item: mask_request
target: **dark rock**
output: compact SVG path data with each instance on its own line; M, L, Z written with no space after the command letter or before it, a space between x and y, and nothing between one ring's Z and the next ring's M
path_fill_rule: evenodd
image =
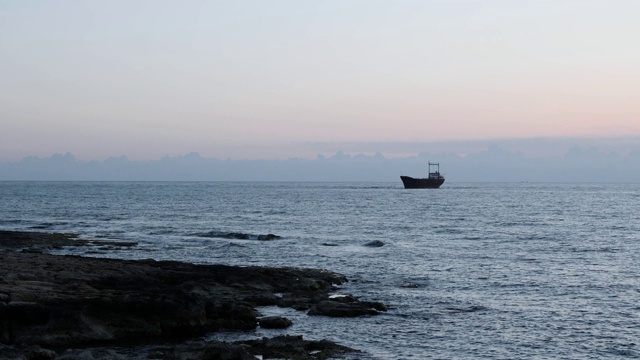
M135 242L102 240L98 241L80 240L77 234L53 233L28 232L10 231L0 231L0 249L19 251L27 253L42 253L54 249L61 249L65 247L88 247L109 246L119 248L129 248L139 245Z
M258 234L258 235L246 233L238 233L234 232L228 233L229 232L212 231L203 233L199 233L193 234L196 236L212 238L234 239L243 240L253 240L268 241L272 240L281 239L281 236L273 234Z
M289 307L298 309L301 308L307 310L310 306L310 305L318 302L326 298L326 293L319 292L315 291L295 291L288 293L284 294L278 301L277 305L280 307Z
M273 234L267 234L265 235L259 235L257 236L257 240L270 240L281 239L281 237L277 235Z
M177 344L156 345L139 347L95 348L70 349L55 358L41 358L45 360L125 360L131 359L162 360L255 360L257 356L267 359L313 359L344 358L347 353L359 353L359 351L326 340L314 341L303 340L302 336L279 336L272 338L265 338L253 340L239 341L231 343L227 342L195 340ZM40 360L40 358L27 358L25 353L17 349L11 353L7 352L3 353L0 344L0 356L6 354L12 357L0 357L1 359Z
M177 340L221 329L240 330L254 329L258 323L256 306L277 304L308 308L326 297L336 284L347 282L344 276L323 270L255 267L236 267L220 265L196 265L171 261L102 259L73 256L56 256L45 253L21 253L13 251L0 251L0 338L1 344L20 343L59 347L80 346L96 342L113 343L152 340L160 338ZM73 235L51 235L48 243L46 234L0 232L0 248L14 246L25 248L47 244L65 246L76 241Z
M294 310L301 311L306 311L310 309L311 305L309 304L294 304L290 307L293 308Z
M332 301L323 301L312 306L307 315L319 315L333 317L355 317L367 315L377 315L378 311L368 307L364 307L351 304Z
M375 241L371 241L364 244L364 246L369 247L380 247L384 246L384 244L383 242L378 240L373 240Z
M180 360L255 360L256 358L246 347L239 344L233 344L222 342L213 341L211 342L194 342L196 341L176 346L168 356L163 359Z
M21 252L26 253L43 253L44 251L40 248L24 248L26 249L22 249Z
M344 303L356 303L360 300L356 299L353 295L347 294L345 295L333 295L329 297L329 300Z
M276 268L248 266L198 265L171 261L127 260L50 255L48 249L70 246L95 246L92 242L76 239L74 235L0 231L0 345L0 359L110 359L151 358L174 359L244 359L254 355L283 354L283 358L313 359L351 350L329 342L309 342L296 337L230 344L224 343L207 343L198 348L175 344L190 338L221 329L250 330L258 326L258 313L254 306L267 305L288 306L297 309L310 309L309 314L332 316L349 316L372 315L386 309L382 304L365 302L349 297L329 299L328 294L347 281L343 275L316 269ZM142 350L131 350L130 345L163 341L173 344L158 348L148 356L137 355ZM259 325L281 327L290 325L290 320L262 318ZM34 252L20 252L21 249L42 249ZM43 348L53 348L62 354L57 357L56 353ZM98 344L112 347L86 348ZM111 346L126 346L125 351ZM81 349L65 351L70 348Z
M343 357L346 353L353 353L359 351L343 346L339 345L327 340L315 341L307 341L303 340L302 336L290 336L286 335L272 338L263 338L259 340L253 340L239 342L249 346L249 351L255 355L261 355L266 359L270 358L287 359L322 359Z
M318 315L334 317L355 317L369 315L377 315L384 311L387 311L387 307L383 303L375 302L361 301L350 295L342 295L338 296L333 296L327 300L320 301L316 304L312 305L308 313L310 315Z
M405 288L409 288L413 289L421 287L420 286L419 284L411 282L405 282L400 285L400 287Z
M7 305L0 308L0 318L4 318L9 319L14 326L26 326L45 325L48 321L50 315L47 307L42 304L32 302L20 301L9 301Z
M271 317L266 317L259 319L259 323L260 327L264 328L279 329L289 328L292 324L291 320L283 317L275 316L269 316Z
M45 233L29 232L0 231L0 249L14 250L21 250L26 248L33 249L48 249L59 248L65 246L82 246L88 244L88 241L77 239L77 234L61 234L57 233L53 234Z
M129 359L128 354L124 354L113 349L103 348L91 348L87 349L70 349L64 352L59 356L54 359L56 360L125 360Z
M270 306L277 305L279 300L279 297L278 297L273 294L256 294L254 295L250 295L245 298L245 301L255 306Z
M39 346L35 345L6 345L0 344L0 359L7 360L51 360L55 359L58 355L55 351L44 349Z

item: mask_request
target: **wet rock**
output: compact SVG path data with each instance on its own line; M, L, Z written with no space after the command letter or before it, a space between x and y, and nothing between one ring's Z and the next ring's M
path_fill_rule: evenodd
M216 238L228 239L247 240L253 240L268 241L272 240L281 239L282 237L271 233L267 234L255 234L232 232L222 232L213 230L215 231L209 231L209 232L192 234L199 237Z
M23 247L52 243L64 246L75 241L72 235L51 235L51 243L42 233L22 233L0 232L0 248L4 247L6 251L0 251L0 343L14 343L37 344L41 346L69 347L98 342L112 343L161 339L180 339L222 329L249 330L258 326L258 313L254 306L263 305L292 305L307 308L326 297L334 285L347 282L344 276L324 270L256 267L236 267L220 265L197 265L171 261L103 259L74 256L56 256L45 253L22 253L9 250L7 244Z
M275 316L269 316L271 317L266 317L259 319L259 323L260 327L264 328L277 329L282 329L290 327L292 324L291 320L283 317Z
M371 241L364 244L364 246L369 247L380 247L384 246L384 244L383 242L378 240L373 240L375 241Z
M308 313L310 315L319 315L333 317L355 317L369 315L377 315L384 311L387 311L387 307L383 304L378 302L361 301L350 295L344 295L336 296L334 295L328 299L321 301L316 304L312 305Z
M377 315L378 311L368 307L363 307L352 304L342 303L331 301L323 301L312 306L308 312L308 315L319 315L333 317L355 317L367 315Z
M410 282L405 282L399 285L401 286L399 287L404 288L415 289L420 287L420 285L416 283Z
M70 349L65 351L59 356L54 359L56 360L128 360L129 358L128 354L123 354L113 349L101 348L92 348L88 349Z
M4 250L19 251L27 253L41 253L56 249L61 249L67 247L104 247L106 246L118 249L135 247L139 243L127 241L105 240L92 241L79 239L77 234L59 233L23 232L17 231L0 231L0 250Z
M20 251L23 249L30 249L31 252L36 249L57 249L66 246L83 246L88 244L88 241L77 239L77 234L67 234L53 233L55 234L32 232L0 231L0 250Z
M267 234L265 235L259 235L257 236L257 240L270 240L281 239L281 237L277 235L273 234Z
M192 341L184 344L181 344L170 350L165 352L160 359L173 360L256 360L256 357L249 351L247 346L243 346L242 344L213 341L208 342L198 341Z
M281 237L277 235L273 234L258 234L258 235L242 233L227 233L222 237L230 239L253 240L268 241L272 240L281 239Z
M0 359L7 360L54 360L58 355L56 352L48 349L44 349L39 346L35 345L6 345L0 344Z
M384 310L382 304L361 301L351 296L329 298L329 293L348 280L343 275L316 269L276 268L247 266L197 265L173 261L127 260L50 255L46 250L68 246L95 246L92 242L76 240L74 235L13 232L0 231L0 359L157 359L244 359L254 355L283 354L281 358L315 359L349 349L329 342L311 342L295 337L229 344L216 342L199 345L174 345L205 333L224 329L235 330L251 330L260 325L264 327L285 327L291 324L286 318L259 318L255 307L261 305L276 305L308 310L310 314L343 317L375 314ZM164 341L169 345L159 347L147 356L129 348L134 344L158 343ZM43 249L35 252L20 252L21 249ZM105 345L91 350L85 346ZM105 346L125 346L127 350ZM55 349L59 355L46 348Z
M8 252L0 252L0 273L4 274L0 289L0 293L11 295L11 301L0 306L0 329L12 329L10 336L6 331L0 332L0 342L9 343L18 342L54 346L68 346L99 341L121 341L125 340L192 336L219 329L246 330L257 327L257 312L253 306L276 303L280 299L273 294L301 291L326 295L331 289L331 285L343 281L343 277L330 272L308 269L284 269L249 267L234 267L218 265L203 266L165 261L131 261Z
M187 341L179 344L171 344L129 347L117 347L113 348L97 347L65 350L58 357L52 350L49 355L54 357L32 358L26 357L30 353L16 349L11 352L2 352L2 345L0 345L0 358L4 360L41 360L127 360L131 359L142 360L215 360L219 359L230 360L253 360L257 358L272 359L333 359L342 358L351 353L356 354L361 352L326 340L314 341L304 340L302 336L277 336L279 337L231 342L210 341L198 340ZM4 354L11 357L2 357Z
M44 251L42 249L38 248L24 248L26 249L22 249L21 252L26 253L43 253Z
M248 295L244 300L256 306L270 306L277 305L280 298L274 295L275 294L271 294L265 293L267 294L262 294Z
M302 336L290 336L286 335L272 338L263 338L259 340L251 340L240 342L250 347L249 350L253 355L261 355L266 359L316 359L339 358L348 353L353 353L359 351L343 346L339 345L327 340L315 341L305 341Z

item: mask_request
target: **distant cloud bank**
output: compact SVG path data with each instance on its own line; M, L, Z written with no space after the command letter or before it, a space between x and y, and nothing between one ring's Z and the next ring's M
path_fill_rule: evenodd
M409 146L399 144L382 146L345 145L345 151L338 151L330 155L319 155L314 159L256 160L223 160L203 157L197 152L147 161L131 160L124 156L111 158L101 161L80 161L71 153L53 155L46 158L28 157L16 162L0 163L0 180L7 181L241 181L352 181L391 182L398 181L399 175L426 176L428 160L441 163L441 170L450 182L640 182L640 139L586 140L528 139L530 140L473 141L457 144L453 143L429 144L422 147L427 150L411 156L388 156L380 152L376 153L366 152L372 148L384 149L392 153L411 151Z

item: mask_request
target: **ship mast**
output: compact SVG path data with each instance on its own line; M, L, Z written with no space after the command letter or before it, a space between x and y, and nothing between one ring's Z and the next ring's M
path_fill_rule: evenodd
M431 169L432 166L436 167L436 172L434 173L439 175L439 163L434 163L428 162L428 172L430 176L432 174Z

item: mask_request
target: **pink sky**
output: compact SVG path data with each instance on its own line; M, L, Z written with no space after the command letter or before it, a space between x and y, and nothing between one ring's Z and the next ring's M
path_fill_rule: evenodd
M296 156L291 144L375 142L432 142L445 140L574 136L603 137L640 135L640 48L636 44L640 28L640 1L329 1L290 1L185 2L52 2L0 2L0 161L14 161L26 156L71 152L84 159L126 155L133 159L150 159L196 151L206 157L263 158Z

